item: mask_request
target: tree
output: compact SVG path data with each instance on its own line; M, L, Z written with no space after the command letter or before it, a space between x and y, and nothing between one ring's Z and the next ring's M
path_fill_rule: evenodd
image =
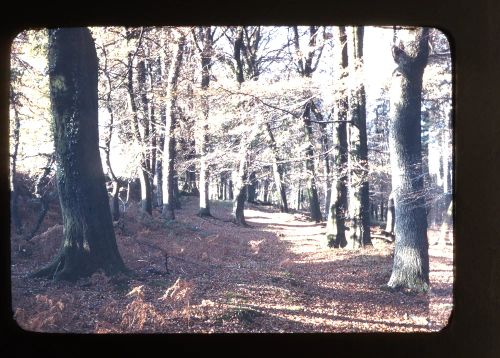
M329 246L337 247L345 247L347 244L345 233L345 222L347 214L348 196L348 190L347 186L348 178L347 164L348 160L348 144L347 131L348 109L348 94L343 83L347 74L348 63L347 38L345 27L341 26L338 31L337 50L337 58L338 62L336 79L340 89L337 94L336 99L337 115L336 119L335 134L336 139L334 145L335 169L337 180L332 181L332 187L331 194L332 198L328 218L326 234Z
M392 273L387 285L394 289L402 288L414 291L427 291L429 287L429 263L426 213L423 195L422 155L421 150L421 122L422 78L427 62L429 50L428 40L429 28L396 29L392 49L393 58L397 66L392 75L391 90L390 131L389 143L392 173L392 190L394 194L395 218L395 246Z
M22 234L22 225L21 218L18 211L18 203L17 175L17 158L19 149L20 137L20 118L18 108L18 101L13 87L11 82L10 89L10 101L14 114L14 125L12 142L14 147L11 155L10 162L10 205L11 219L17 234Z
M75 280L80 277L89 275L99 269L110 275L127 271L117 248L108 201L98 144L98 104L97 100L98 62L94 42L88 28L49 29L49 72L54 141L57 167L57 183L64 227L64 239L59 252L54 261L44 268L33 274L38 277L52 277L58 280Z
M279 160L278 147L277 149L276 141L271 128L269 122L266 122L265 125L269 143L270 148L273 154L272 169L274 181L279 198L279 203L280 211L286 213L289 211L288 206L286 194L286 190L285 186L283 182L283 169L282 165L278 164Z
M349 246L357 247L361 247L365 245L371 245L370 230L370 207L368 173L369 173L368 162L367 130L366 123L366 104L365 91L362 74L363 60L363 42L364 28L360 26L349 28L347 44L350 70L349 74L351 86L349 100L349 115L350 119L349 128L349 162L350 190L352 191L348 205L350 214L351 226L349 238Z
M313 157L314 153L313 132L311 120L313 114L312 107L315 105L312 99L305 103L302 119L304 127L305 139L307 145L304 152L306 157L305 164L307 175L307 193L309 200L309 205L311 220L318 222L321 221L322 217L316 182L316 177L314 161ZM316 26L309 26L309 39L308 46L309 50L306 56L301 56L301 52L299 40L299 32L297 26L293 26L294 38L294 46L298 58L296 67L299 73L303 78L310 78L317 68L323 49L324 45L317 47L317 38L319 34L320 28ZM309 91L308 95L310 98L311 94Z
M134 88L133 74L134 64L134 60L140 47L143 38L144 28L140 28L140 33L135 29L126 28L127 43L130 44L134 39L138 37L137 44L135 51L130 50L127 55L127 87L129 98L130 109L132 113L132 117L131 121L132 131L136 140L140 143L145 143L147 140L148 125L146 122L145 114L144 112L142 118L139 117L139 110L136 100L137 94ZM141 207L144 212L150 215L152 214L152 190L149 175L149 162L147 153L141 152L141 161L139 171L139 177L141 185Z
M175 217L174 211L175 207L175 187L177 184L174 179L174 167L176 151L175 146L176 140L174 131L175 131L177 120L177 93L180 71L184 54L184 50L186 38L182 30L177 38L176 48L172 60L167 83L167 100L166 107L165 140L163 154L163 186L162 190L163 196L162 218L173 220Z
M101 68L101 72L106 80L106 84L105 107L109 116L109 122L107 128L107 132L105 136L103 149L105 154L105 162L108 174L112 181L112 202L111 207L113 220L116 221L120 219L119 200L119 195L120 189L123 184L116 176L112 168L111 161L111 143L113 135L114 125L115 120L114 116L112 95L113 87L108 61L108 57L106 47L106 45L101 46L102 56L104 58L104 62Z
M233 201L232 220L238 225L247 226L244 215L244 205L246 198L246 183L248 175L247 155L249 144L247 138L240 138L240 157L238 169L235 173L236 174L234 189L235 192ZM242 54L245 50L245 45L243 40L244 28L243 27L237 29L236 36L233 47L234 51L233 55L236 63L236 79L240 87L244 80L244 70L242 58Z
M200 27L192 31L195 43L198 48L201 58L201 79L202 101L201 105L202 109L202 128L199 140L200 162L200 182L199 186L200 196L200 206L198 216L211 216L210 212L209 193L209 183L210 173L207 161L207 151L209 139L208 132L209 108L207 93L210 83L210 74L212 62L215 29L212 30L212 27L207 27Z

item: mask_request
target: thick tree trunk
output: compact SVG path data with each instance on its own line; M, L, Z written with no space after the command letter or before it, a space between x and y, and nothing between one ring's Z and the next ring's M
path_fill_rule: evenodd
M347 188L348 176L348 167L347 169L348 155L347 122L348 114L348 104L347 93L344 89L340 94L337 104L337 122L335 128L334 158L335 158L334 166L337 179L332 182L332 198L327 226L327 237L329 245L336 248L345 247L347 243L345 232L346 228L345 223L347 215L348 203L348 192ZM345 46L347 38L344 26L339 28L338 49L337 55L339 62L338 70L339 72L338 82L341 83L344 79L346 70L348 66L347 46Z
M97 58L93 40L88 28L49 29L49 72L54 138L57 167L57 181L64 228L64 240L58 255L52 263L34 274L39 277L43 276L58 279L75 280L80 277L89 275L101 268L107 275L127 271L118 250L114 233L98 145Z
M402 288L414 291L427 291L429 287L429 264L426 213L423 192L421 141L421 102L422 78L428 56L428 29L423 28L408 30L400 30L406 37L406 42L400 41L399 46L393 45L393 57L398 66L393 74L391 86L391 98L390 131L389 143L392 173L392 189L394 193L395 215L395 232L396 236L393 269L388 286L395 289Z

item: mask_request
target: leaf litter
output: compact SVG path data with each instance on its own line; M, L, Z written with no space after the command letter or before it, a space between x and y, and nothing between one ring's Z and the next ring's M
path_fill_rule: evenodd
M61 215L52 214L44 225L40 234L26 243L21 236L12 236L12 299L14 318L23 329L41 332L105 333L146 332L154 333L339 332L427 332L438 331L446 326L452 310L453 262L453 245L430 245L431 291L425 294L410 294L384 291L380 287L388 281L392 266L393 243L374 239L372 247L355 250L328 249L324 233L324 225L311 222L301 213L281 213L273 208L248 204L245 213L249 227L239 227L230 222L231 206L229 202L214 201L211 206L212 218L197 217L197 198L183 197L182 209L176 211L176 221L164 222L156 210L151 218L145 218L133 204L115 228L118 247L127 266L134 274L109 277L100 272L74 283L28 278L27 274L47 263L57 252L62 239ZM429 231L430 242L440 232Z

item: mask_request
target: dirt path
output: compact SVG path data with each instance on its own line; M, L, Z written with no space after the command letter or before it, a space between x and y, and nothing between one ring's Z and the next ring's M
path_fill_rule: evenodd
M172 332L341 332L364 331L435 331L445 326L450 313L452 300L452 246L431 246L431 290L430 294L410 295L382 291L379 287L388 281L392 263L392 244L375 239L373 248L352 251L331 249L326 246L324 226L309 222L302 214L285 214L268 207L249 205L244 213L251 228L241 228L229 222L231 206L229 202L215 202L212 208L213 218L202 219L196 216L197 202L194 198L185 198L182 209L178 211L176 221L165 224L154 215L153 219L139 215L134 207L128 210L124 222L116 227L118 245L128 267L134 270L135 276L110 279L100 273L75 285L46 281L25 279L24 274L54 254L39 249L50 241L55 251L61 234L35 238L29 250L37 253L25 258L19 254L13 254L13 302L17 320L22 326L32 330L86 332L128 332L149 331ZM168 274L165 270L164 252L168 255Z

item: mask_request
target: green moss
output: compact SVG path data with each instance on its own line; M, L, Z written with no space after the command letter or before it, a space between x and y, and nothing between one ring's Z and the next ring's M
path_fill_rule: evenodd
M335 243L335 238L337 237L333 234L329 234L327 235L328 245L330 247L334 247Z
M60 75L58 75L56 76L51 77L51 87L53 91L62 92L68 89L66 85L64 76Z

